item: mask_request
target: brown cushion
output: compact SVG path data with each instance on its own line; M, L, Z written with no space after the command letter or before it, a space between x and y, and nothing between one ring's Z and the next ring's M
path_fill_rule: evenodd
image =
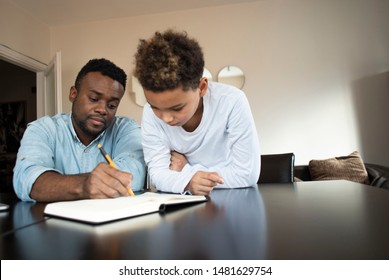
M369 180L367 171L361 158L358 152L354 150L354 152L347 156L338 157L322 160L311 160L309 163L309 168L312 180L339 180L343 179L360 183L369 184Z

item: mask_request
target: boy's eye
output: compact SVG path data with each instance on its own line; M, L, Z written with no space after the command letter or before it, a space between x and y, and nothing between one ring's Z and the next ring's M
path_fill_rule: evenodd
M182 110L183 108L184 107L179 107L177 108L173 108L172 110L177 112Z

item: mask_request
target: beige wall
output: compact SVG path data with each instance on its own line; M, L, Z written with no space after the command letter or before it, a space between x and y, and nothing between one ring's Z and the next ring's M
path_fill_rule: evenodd
M252 107L263 153L279 153L293 151L296 155L296 164L304 164L313 158L324 158L347 154L355 150L360 151L365 161L389 165L387 146L389 135L386 112L389 101L389 18L389 0L266 0L253 3L137 17L51 28L51 56L57 51L62 51L63 104L65 112L70 110L67 94L80 67L90 58L105 57L115 62L129 73L133 70L133 56L139 38L149 37L154 31L172 27L183 29L198 39L205 52L206 66L214 76L225 65L236 65L246 73L245 91ZM141 121L141 109L131 98L128 90L119 108L119 114L127 115ZM27 53L38 52L27 47ZM49 57L37 53L47 61Z
M46 25L28 15L12 4L5 0L0 0L0 44L4 45L26 56L28 56L46 64L50 61L50 28Z

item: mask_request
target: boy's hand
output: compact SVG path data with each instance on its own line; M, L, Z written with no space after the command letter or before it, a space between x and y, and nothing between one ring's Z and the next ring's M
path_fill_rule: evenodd
M217 184L224 184L224 182L221 176L215 172L211 172L199 171L195 173L195 174L185 189L185 190L189 191L193 194L198 195L208 195Z
M181 172L184 167L188 162L187 158L182 154L175 151L172 151L171 154L170 164L169 168L172 170L176 171Z

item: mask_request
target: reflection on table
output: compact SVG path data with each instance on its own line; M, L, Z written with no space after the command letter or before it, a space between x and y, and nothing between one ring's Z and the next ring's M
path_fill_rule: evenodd
M208 202L187 207L163 214L156 213L123 220L96 226L68 220L44 217L43 212L45 204L16 202L5 216L0 216L1 225L1 259L389 259L389 226L385 219L389 209L389 192L369 186L345 181L328 181L326 182L308 182L288 184L266 184L253 187L229 190L214 190L211 194Z

